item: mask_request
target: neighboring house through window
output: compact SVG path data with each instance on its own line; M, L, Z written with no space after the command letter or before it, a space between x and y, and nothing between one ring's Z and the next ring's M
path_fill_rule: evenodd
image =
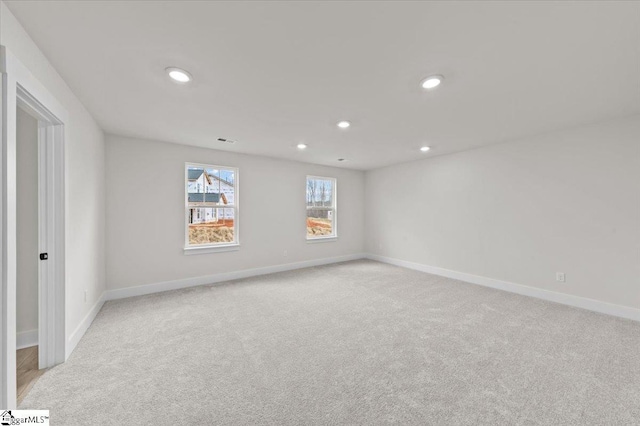
M185 248L213 247L238 245L238 208L237 204L238 194L238 168L226 167L188 163L186 167L186 215Z

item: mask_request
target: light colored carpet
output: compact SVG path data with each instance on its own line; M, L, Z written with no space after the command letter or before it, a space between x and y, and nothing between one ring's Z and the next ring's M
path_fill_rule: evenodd
M640 324L371 261L363 260L246 279L214 286L205 286L110 302L106 304L68 361L44 374L20 407L50 409L53 425L177 424L278 425L325 424L522 425L628 425L640 423Z

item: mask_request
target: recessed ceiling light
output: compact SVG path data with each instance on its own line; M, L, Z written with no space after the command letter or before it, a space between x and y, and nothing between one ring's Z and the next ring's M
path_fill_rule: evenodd
M348 121L341 121L337 123L337 126L342 129L345 129L350 127L351 123Z
M307 148L307 145L303 143L301 143L297 145L297 147L299 150L303 150Z
M424 146L420 148L420 151L423 152L427 152L431 149L430 148L429 146Z
M421 82L421 86L425 89L432 89L440 85L441 83L444 79L444 77L440 75L434 75L426 78Z
M182 83L186 83L192 80L192 76L186 71L179 68L172 67L168 67L166 71L171 79L177 82Z

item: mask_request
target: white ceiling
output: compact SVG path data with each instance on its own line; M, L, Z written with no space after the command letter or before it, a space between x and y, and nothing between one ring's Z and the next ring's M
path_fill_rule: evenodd
M477 147L613 117L640 113L640 2L277 2L43 1L6 1L10 9L106 132L111 133L359 169L365 169ZM192 84L180 86L170 81L163 70L170 65L186 69L195 77ZM446 80L438 89L426 92L419 87L422 78L433 73L443 74ZM334 124L343 118L354 123L348 131L340 131ZM219 143L217 137L237 140L235 146ZM434 148L426 155L417 150L424 143ZM310 146L302 153L294 147L302 141Z

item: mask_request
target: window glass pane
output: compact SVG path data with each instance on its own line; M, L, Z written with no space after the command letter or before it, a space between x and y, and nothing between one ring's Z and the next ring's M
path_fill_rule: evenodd
M219 204L232 206L235 202L235 173L233 170L221 169L207 169L208 179L208 192L220 194L220 199Z
M333 207L333 196L334 192L333 187L333 180L329 180L320 178L307 178L307 207Z
M234 208L191 208L189 216L189 244L194 245L220 243L229 243L234 241Z
M186 246L202 246L222 244L237 243L237 222L235 217L237 213L236 199L237 193L237 170L232 168L193 164L187 164L187 200L186 217L187 221Z
M336 212L335 207L335 179L309 176L307 176L306 195L307 216L306 220L307 232L307 238L316 238L336 235L335 216Z
M205 187L204 168L195 168L189 167L187 172L188 176L188 193L201 193L205 192Z
M307 237L315 237L333 235L333 222L334 212L330 209L317 209L311 208L307 210Z

